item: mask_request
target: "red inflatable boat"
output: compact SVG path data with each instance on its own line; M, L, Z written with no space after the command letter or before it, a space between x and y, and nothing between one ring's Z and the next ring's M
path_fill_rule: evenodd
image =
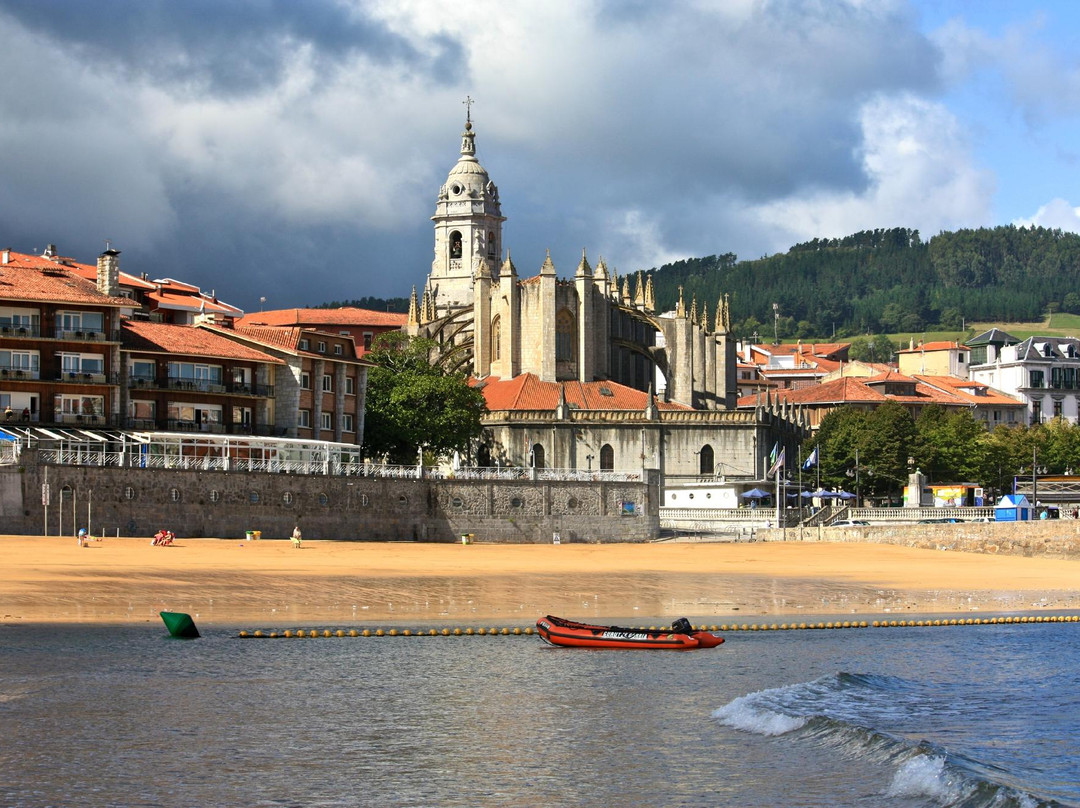
M723 638L710 632L697 630L684 618L677 619L670 629L640 629L584 624L549 615L537 621L538 633L544 641L554 646L619 649L685 650L716 647L724 642Z

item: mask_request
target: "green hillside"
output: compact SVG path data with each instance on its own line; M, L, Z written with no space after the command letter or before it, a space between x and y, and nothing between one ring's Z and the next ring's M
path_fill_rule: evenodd
M841 239L818 239L794 246L785 253L742 262L732 253L676 262L654 270L653 277L658 308L664 310L674 308L681 285L687 306L694 297L712 313L720 296L730 295L732 325L739 336L748 336L815 339L849 338L861 334L893 334L899 342L929 337L930 332L949 334L954 338L981 332L990 322L1021 338L1028 333L1080 333L1080 236L1055 229L1004 227L941 233L924 243L918 231L901 228L860 232Z

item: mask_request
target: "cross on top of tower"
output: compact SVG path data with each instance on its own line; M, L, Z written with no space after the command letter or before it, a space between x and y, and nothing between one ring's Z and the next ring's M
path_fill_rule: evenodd
M467 95L465 100L462 103L466 106L467 110L467 124L471 123L471 105L476 101Z

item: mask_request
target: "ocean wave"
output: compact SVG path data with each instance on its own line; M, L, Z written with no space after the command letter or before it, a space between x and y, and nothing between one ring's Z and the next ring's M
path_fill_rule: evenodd
M849 757L896 767L885 796L922 799L945 808L1041 808L1062 805L1009 784L1016 779L997 767L911 734L920 714L929 714L944 708L930 698L924 685L897 677L842 672L811 681L756 692L738 697L712 712L712 716L727 727L764 736L791 735L796 741L813 743Z

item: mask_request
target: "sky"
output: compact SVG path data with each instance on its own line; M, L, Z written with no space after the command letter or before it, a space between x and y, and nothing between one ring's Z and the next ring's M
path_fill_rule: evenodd
M59 253L92 264L109 241L127 273L189 281L248 311L409 294L430 272L436 195L458 157L469 96L479 160L500 189L506 246L521 277L536 275L549 249L559 275L571 277L583 253L622 275L684 258L732 253L745 260L785 251L795 243L876 228L911 227L927 238L946 229L1036 224L1080 233L1080 4L1070 0L680 0L458 0L184 0L0 0L0 246L34 254L55 243Z

